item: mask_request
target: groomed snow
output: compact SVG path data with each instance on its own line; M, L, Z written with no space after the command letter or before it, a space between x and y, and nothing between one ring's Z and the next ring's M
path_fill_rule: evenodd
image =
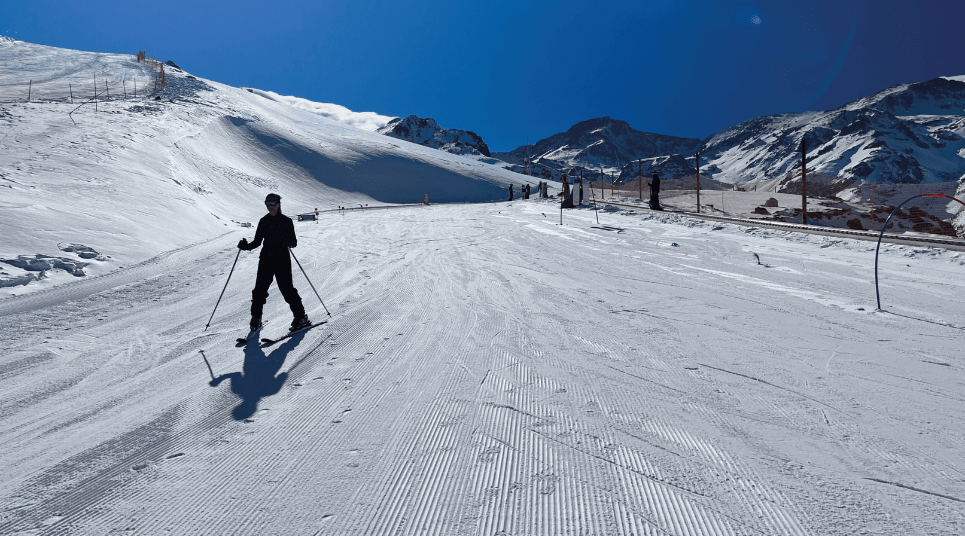
M75 128L59 103L0 104L0 259L47 254L85 265L82 277L54 268L41 281L1 289L0 327L0 534L438 534L815 535L958 535L965 532L965 361L961 350L965 335L965 252L883 245L879 264L883 311L875 311L874 243L720 224L667 214L584 208L560 212L556 200L494 201L518 176L490 165L363 131L250 92L177 74L163 101L105 103L106 111L81 115ZM261 200L270 189L280 192L285 213L368 204L366 210L324 212L318 222L296 222L297 257L332 315L329 323L270 347L234 345L245 330L258 254L234 247L264 212ZM273 285L266 310L268 336L284 333L291 314ZM297 267L294 280L313 320L326 319L325 309ZM474 203L413 205L422 195ZM227 288L208 330L204 328L227 281Z
M668 216L601 212L599 226L592 210L567 211L561 227L555 202L416 207L337 214L297 225L299 258L334 317L328 324L274 347L234 347L245 323L257 254L243 253L210 329L203 330L233 260L242 230L103 276L0 302L2 337L0 532L97 533L125 530L137 533L366 534L960 534L965 525L962 457L965 306L961 301L965 255L941 250L883 246L881 268L884 312L874 312L873 243L719 225ZM274 289L268 303L268 335L283 332L291 315ZM327 316L300 272L294 280L314 320Z

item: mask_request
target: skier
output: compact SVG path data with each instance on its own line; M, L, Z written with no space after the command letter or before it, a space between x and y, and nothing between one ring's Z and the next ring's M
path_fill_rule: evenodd
M513 201L514 199L513 185L511 184L508 189L509 193L509 201Z
M663 210L659 202L660 180L658 176L657 172L654 171L652 175L652 179L650 183L651 194L649 204L650 208L654 210Z
M297 243L292 220L281 213L280 196L270 192L264 201L269 213L259 220L254 240L250 243L244 237L238 244L238 249L251 250L263 245L259 260L255 286L252 292L251 318L250 327L253 332L261 329L263 308L268 296L268 290L273 278L294 316L290 329L291 333L311 325L299 295L292 282L292 273L290 255L288 248L296 247Z

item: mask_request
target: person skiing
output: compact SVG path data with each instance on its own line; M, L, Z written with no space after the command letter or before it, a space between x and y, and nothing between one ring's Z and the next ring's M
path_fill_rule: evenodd
M282 295L292 311L294 317L289 331L295 332L311 325L297 290L293 287L291 261L289 249L298 246L292 219L281 213L280 196L274 193L266 195L265 203L268 213L259 220L254 239L250 244L245 237L239 241L237 248L248 251L262 246L252 298L250 328L253 333L261 328L263 308L267 300L269 287L274 279Z
M514 185L510 184L508 189L509 193L509 201L513 201L514 199L514 195L513 186Z

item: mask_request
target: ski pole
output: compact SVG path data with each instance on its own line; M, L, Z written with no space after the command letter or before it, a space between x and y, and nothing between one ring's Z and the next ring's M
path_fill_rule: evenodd
M329 317L331 317L331 315L320 296L308 277L300 263L297 259L289 246L289 251L293 259L295 259L296 263L299 267L306 279L325 309Z
M220 296L212 313L207 325L205 327L205 331L210 325L211 321L227 287L228 283L232 274L238 259L240 256L241 249L239 249L238 253L230 271L228 278Z

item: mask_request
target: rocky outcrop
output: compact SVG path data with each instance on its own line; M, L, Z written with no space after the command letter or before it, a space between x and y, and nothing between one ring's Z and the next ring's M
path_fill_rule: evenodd
M414 115L404 118L394 118L384 126L378 129L379 133L421 145L441 150L455 154L481 155L491 157L490 150L480 136L470 131L455 129L444 129L432 118L420 118Z

